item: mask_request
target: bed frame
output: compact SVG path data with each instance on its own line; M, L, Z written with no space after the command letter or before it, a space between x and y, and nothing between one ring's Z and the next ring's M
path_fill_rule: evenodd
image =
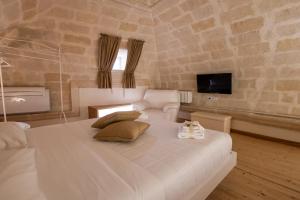
M218 185L230 172L236 165L237 163L237 153L233 151L230 154L229 158L226 160L225 160L223 164L210 179L206 181L201 185L193 191L187 196L186 200L205 200L209 195L209 194L213 192L214 190Z

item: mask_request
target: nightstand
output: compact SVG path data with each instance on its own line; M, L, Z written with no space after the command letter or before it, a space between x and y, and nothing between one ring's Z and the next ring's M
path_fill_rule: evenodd
M221 131L226 133L230 133L231 125L231 118L233 117L226 115L213 113L207 112L195 112L191 114L191 120L194 121L199 121L199 122L204 128L209 129Z

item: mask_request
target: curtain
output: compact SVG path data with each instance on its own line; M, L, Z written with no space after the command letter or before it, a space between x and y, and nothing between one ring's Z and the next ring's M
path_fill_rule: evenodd
M128 42L127 47L128 45L128 52L126 65L125 70L123 74L123 81L122 79L123 88L134 88L136 87L135 82L134 72L137 66L141 55L144 42L144 41L137 40L133 39L129 39Z
M105 34L101 34L101 36L99 40L99 52L98 81L98 88L112 88L112 81L111 72L118 53L119 47L121 42L121 38L116 36L110 36Z

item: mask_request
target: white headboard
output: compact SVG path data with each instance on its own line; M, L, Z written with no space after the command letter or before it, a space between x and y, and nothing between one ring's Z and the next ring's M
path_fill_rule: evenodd
M86 88L79 88L79 100L80 114L81 118L87 118L88 116L88 106L102 105L119 104L135 102L140 100L143 98L146 88L144 87L137 87L139 88L131 89L116 88L110 89Z

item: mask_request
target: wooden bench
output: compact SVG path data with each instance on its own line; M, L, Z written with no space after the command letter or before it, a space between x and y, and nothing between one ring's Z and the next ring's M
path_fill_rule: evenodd
M195 112L191 113L191 120L194 121L199 121L199 122L204 128L209 129L221 131L226 133L230 133L231 125L231 119L232 117L228 115L226 115L214 113L198 111L199 112Z

